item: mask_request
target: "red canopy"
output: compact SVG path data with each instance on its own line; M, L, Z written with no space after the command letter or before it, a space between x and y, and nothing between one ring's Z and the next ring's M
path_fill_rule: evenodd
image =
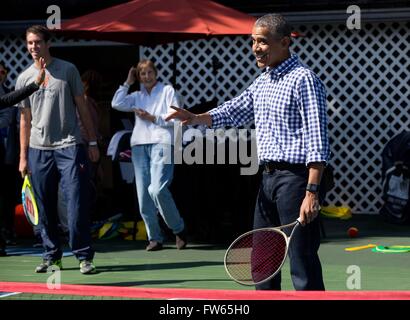
M253 17L209 0L134 0L67 21L63 23L60 32L69 36L84 38L116 41L144 45L151 45L202 38L209 36L250 34L255 21Z

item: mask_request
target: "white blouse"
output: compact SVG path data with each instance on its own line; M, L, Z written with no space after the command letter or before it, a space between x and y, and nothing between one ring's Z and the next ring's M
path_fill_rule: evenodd
M112 107L117 110L127 112L133 112L133 110L139 108L145 110L156 117L155 123L141 119L135 114L135 123L131 139L131 146L143 144L151 144L155 143L174 144L174 127L179 126L179 121L175 120L165 121L165 117L173 110L170 106L181 107L174 89L171 85L167 85L157 82L149 95L145 87L141 86L141 90L128 94L128 87L121 85L115 94L112 100Z

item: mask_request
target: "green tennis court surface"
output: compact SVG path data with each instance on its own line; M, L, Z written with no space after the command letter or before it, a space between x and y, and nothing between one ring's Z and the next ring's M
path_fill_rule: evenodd
M225 272L223 261L225 250L229 244L210 244L190 243L186 250L177 250L173 242L166 243L164 250L155 252L145 252L145 241L116 240L95 241L96 256L94 260L98 270L96 275L80 275L78 261L72 256L63 257L63 270L61 274L61 284L70 284L135 288L171 288L190 289L253 290L253 287L241 286L230 280ZM326 289L332 291L350 291L352 275L356 277L354 291L405 291L410 290L410 253L393 254L374 252L370 249L346 253L345 248L365 245L371 243L385 246L400 245L410 245L410 226L398 226L384 223L379 216L355 215L348 221L323 219L326 233L319 252L322 263ZM51 274L35 274L34 269L41 259L36 250L31 249L31 242L26 240L8 250L12 255L0 258L0 282L13 282L46 283ZM4 292L0 294L1 299L125 299L121 297L82 296L23 293L8 295ZM290 278L288 261L282 269L282 290L293 290ZM359 238L349 238L346 232L351 225L359 228Z

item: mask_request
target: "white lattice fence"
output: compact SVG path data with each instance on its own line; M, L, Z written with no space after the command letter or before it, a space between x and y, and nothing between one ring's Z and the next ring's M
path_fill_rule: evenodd
M335 168L336 187L329 193L327 200L330 204L350 206L355 213L377 213L381 205L381 151L388 140L403 130L410 130L409 83L410 23L375 23L362 25L362 30L351 31L341 24L295 26L295 30L305 33L307 37L294 40L293 49L300 57L303 62L315 71L326 85L328 91L329 121L330 135L333 155L331 162ZM249 37L239 37L183 42L179 44L176 89L184 96L187 107L213 98L215 93L219 103L231 98L243 91L259 73L251 52ZM160 46L153 48L140 47L140 56L155 59L161 71L162 81L171 82L173 72L171 60L163 65L161 61L165 47ZM214 55L224 64L217 74L216 81L211 69L211 62ZM172 61L172 46L168 45L166 49Z
M305 63L313 68L325 83L328 90L331 141L333 156L332 162L336 168L337 187L329 194L328 201L338 204L346 204L356 212L378 212L381 205L381 153L387 141L402 130L410 130L409 83L409 23L365 24L361 31L349 31L342 25L312 26L305 29L310 38L299 41L295 48Z
M32 63L32 59L27 50L25 40L24 32L19 34L15 33L0 33L0 61L4 62L10 71L7 77L6 85L10 87L14 86L18 76L24 70ZM90 40L74 39L68 39L60 36L52 38L52 46L58 47L63 46L69 47L72 46L88 46L97 45L101 46L111 45L110 42Z
M17 78L20 73L25 70L28 65L32 63L32 59L28 53L26 48L25 39L21 35L9 34L6 35L0 34L0 61L6 64L6 66L9 70L8 76L5 84L10 87L14 85Z
M253 80L259 72L252 58L252 54L251 50L249 37L223 37L217 39L190 41L180 42L177 50L176 83L175 88L182 95L187 106L190 107L202 102L211 100L216 96L220 103L233 97L246 88ZM154 48L140 47L140 57L152 59L159 66L159 77L161 81L171 83L174 72L173 67L173 44L163 46L158 46ZM212 58L216 58L223 64L216 74L213 73L212 62ZM168 59L164 62L162 62L165 55Z

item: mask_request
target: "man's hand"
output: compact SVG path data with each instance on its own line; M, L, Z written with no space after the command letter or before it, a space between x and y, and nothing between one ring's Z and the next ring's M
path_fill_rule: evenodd
M318 194L307 191L304 199L301 206L300 211L300 221L303 226L311 222L318 216L320 209Z
M176 119L180 120L183 125L196 125L201 124L198 119L198 115L195 114L188 111L184 109L173 106L169 107L173 109L176 111L171 112L165 119L165 121L168 121L172 119Z
M39 86L41 86L45 79L46 71L45 72L46 64L44 58L41 57L39 60L40 65L40 69L37 77L35 81L35 83Z
M156 117L145 110L138 108L139 109L134 109L135 114L140 118L144 120L149 121L153 123L155 123L156 119Z

